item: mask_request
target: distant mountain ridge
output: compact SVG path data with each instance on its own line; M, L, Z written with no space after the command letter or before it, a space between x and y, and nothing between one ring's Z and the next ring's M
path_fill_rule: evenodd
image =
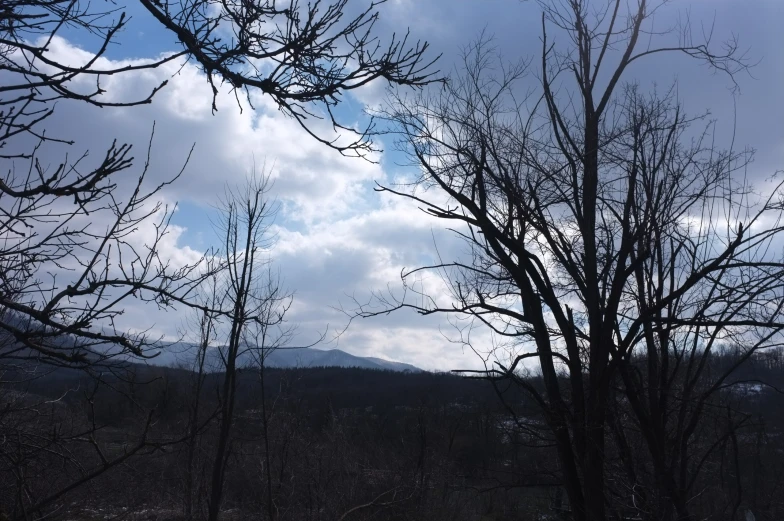
M410 364L395 362L375 357L362 357L353 355L339 349L325 350L309 348L301 349L279 349L271 353L266 360L267 367L285 368L308 367L342 367L347 368L351 367L371 369L378 369L405 372L421 372L422 370Z
M280 348L269 354L266 361L266 366L274 368L308 368L323 367L358 368L395 371L400 372L425 372L414 365L401 362L396 362L376 357L364 357L353 355L339 349L324 350L312 348ZM144 361L134 358L127 354L120 355L112 360L123 363L144 363L155 366L166 366L173 367L182 366L189 367L195 358L196 345L188 342L174 342L161 349L157 355ZM16 356L28 356L33 360L37 356L28 348L22 347L13 340L8 333L0 331L0 356L4 349L12 349ZM206 368L211 371L220 370L220 347L212 347L208 351ZM238 366L252 366L255 359L245 350L237 360ZM55 345L59 342L64 346L71 346L77 340L67 334L52 341ZM94 346L83 351L88 358L92 352L98 361L100 351L94 351ZM14 323L14 317L6 318L6 322Z
M358 368L395 371L400 372L423 372L423 370L411 364L391 361L376 357L363 357L354 355L338 349L324 350L312 348L302 348L290 349L282 348L273 351L266 357L265 366L273 368L306 368L325 367ZM153 365L166 366L189 365L195 355L195 345L184 343L178 343L163 350L159 355L147 362ZM220 365L220 353L219 348L209 348L207 367L212 371L219 370ZM255 365L250 354L246 353L239 357L238 366L246 366Z

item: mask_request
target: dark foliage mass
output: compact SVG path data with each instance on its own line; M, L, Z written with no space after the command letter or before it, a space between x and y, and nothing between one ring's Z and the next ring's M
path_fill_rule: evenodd
M249 369L240 371L233 437L225 475L223 519L245 519L267 515L270 500L276 519L423 519L561 519L569 509L557 473L555 448L544 428L541 411L515 387L497 388L487 381L462 378L448 374L414 373L339 368L267 369L264 383L269 425L264 436L259 372ZM141 437L140 419L149 420L148 448L82 487L27 514L90 520L125 515L129 519L186 519L186 512L197 518L207 514L207 494L195 493L193 509L186 509L186 484L191 473L197 490L206 492L210 478L210 463L219 429L218 422L206 422L195 436L195 454L189 457L188 412L193 399L194 372L182 369L129 364L122 377L109 377L97 391L93 380L77 370L60 369L38 380L3 388L4 400L30 400L37 408L0 415L4 432L23 424L45 437L54 430L70 456L80 458L80 468L63 465L58 455L0 467L0 492L7 516L18 517L19 471L27 478L23 492L26 497L42 497L109 458L126 453ZM743 457L735 460L728 449L704 462L711 469L695 511L709 513L740 480L747 492L742 504L760 519L779 519L784 513L781 476L784 460L778 449L784 433L784 407L777 391L750 382L741 392L737 388L723 396L722 402L748 419L731 440L717 441L736 445ZM740 377L751 382L764 379L784 385L784 365L781 358L754 360ZM222 381L222 373L211 373L202 385L202 417L209 418L220 404L216 392ZM266 496L265 450L270 450L272 495ZM711 360L714 371L734 362L732 355ZM89 425L96 425L88 442L78 436ZM533 387L543 385L537 376L527 378ZM624 463L614 453L611 468ZM641 440L630 438L627 442L634 448Z
M781 348L784 337L784 239L781 171L753 176L746 170L754 153L729 141L722 149L713 123L703 114L690 115L677 99L677 84L667 88L639 84L632 71L646 63L665 71L665 60L684 59L705 65L733 85L751 65L734 38L718 43L709 30L699 35L688 22L665 29L658 27L658 12L666 3L572 0L541 3L541 46L529 62L483 38L464 49L463 62L443 90L397 97L382 111L419 176L413 184L381 186L377 189L412 201L463 240L468 253L403 271L400 291L379 292L371 302L357 302L356 316L370 317L409 307L423 314L448 314L457 322L484 326L493 336L494 348L513 353L511 360L474 374L520 387L540 407L548 427L547 440L557 448L559 472L575 521L734 519L742 515L748 488L741 482L742 430L753 421L728 400L746 361ZM450 296L422 294L415 282L424 272L441 278ZM542 386L536 389L518 373L528 363L542 371ZM470 345L473 328L466 326L458 340ZM715 365L728 351L736 354L731 365Z

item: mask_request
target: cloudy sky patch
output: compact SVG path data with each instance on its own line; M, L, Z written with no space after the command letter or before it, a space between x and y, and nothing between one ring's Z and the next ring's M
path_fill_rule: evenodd
M192 146L194 150L182 178L161 194L167 203L180 202L171 232L163 243L164 255L185 261L217 242L211 219L225 187L240 184L253 170L269 172L274 182L271 194L281 205L276 224L275 266L297 299L291 314L304 343L325 330L332 342L319 347L337 347L359 356L376 356L441 370L482 366L481 357L460 344L458 329L444 317L422 317L410 311L355 321L345 330L353 300L366 301L373 290L400 289L400 270L437 261L439 251L446 259L459 256L465 247L414 204L373 190L376 182L383 184L417 175L387 138L378 142L386 151L369 156L370 161L345 157L315 141L265 97L253 98L254 110L244 99L238 103L227 87L220 90L213 113L211 88L196 66L175 61L156 69L109 77L104 84L110 99L131 99L149 91L166 79L169 83L148 106L128 108L99 108L63 101L46 128L50 135L75 135L74 146L47 144L44 157L55 165L66 152L72 155L90 150L99 156L115 139L135 145L137 175L154 123L155 130L148 183L153 186L179 172ZM735 34L757 64L752 77L740 76L740 94L733 95L728 81L681 57L649 61L630 72L644 89L669 87L677 79L677 95L692 114L710 110L721 139L728 143L734 132L735 145L758 148L752 174L759 178L771 175L784 164L784 120L779 100L784 71L780 50L784 44L779 26L784 17L784 3L775 0L755 2L755 9L745 8L746 2L702 1L674 3L657 14L656 24L664 28L685 15L712 25L717 40ZM413 39L428 39L434 54L444 53L438 67L447 74L456 70L460 50L483 32L492 36L501 55L511 61L534 56L541 50L541 27L537 2L472 2L396 0L381 6L380 36L410 28ZM132 21L104 64L107 68L177 50L176 44L136 7L131 6ZM153 325L156 333L174 336L185 321L182 315L141 306L125 313L126 326ZM376 81L366 89L347 96L340 113L359 126L365 122L364 106L376 107L383 101L386 87ZM87 59L90 42L74 35L72 41L57 40L51 51L74 62ZM417 282L436 298L447 298L446 288L432 272ZM487 331L475 330L472 337L480 351L487 352L495 344ZM330 132L325 121L318 130Z

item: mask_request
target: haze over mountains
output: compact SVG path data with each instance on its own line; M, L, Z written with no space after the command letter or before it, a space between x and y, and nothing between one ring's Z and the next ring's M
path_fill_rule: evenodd
M265 365L272 368L305 368L328 367L373 369L403 372L422 372L422 369L406 363L391 361L375 357L360 357L338 349L323 350L312 348L298 348L294 349L280 348L268 354ZM150 365L190 368L197 352L197 345L186 342L176 342L161 349L158 355L147 360ZM0 355L4 355L6 351L14 351L18 356L20 352L27 352L26 348L21 347L10 336L8 332L0 331ZM220 348L215 347L208 350L207 367L210 372L219 372L223 370L220 360ZM50 340L53 346L72 347L79 344L72 336L64 335L60 338ZM257 365L254 356L247 350L238 356L237 362L240 367ZM92 349L102 353L112 352L112 348L104 346L93 346L83 351L89 358ZM10 313L5 318L6 322L21 327L28 327ZM140 362L122 354L115 359L126 362Z
M312 348L284 349L276 349L266 357L265 366L273 368L304 368L327 367L356 368L397 371L402 372L422 372L421 369L410 364L391 361L375 357L364 357L356 356L338 349L323 350ZM158 365L174 366L182 364L187 366L192 361L196 351L194 345L180 343L164 351L157 357L151 360L151 364ZM211 348L208 357L208 367L219 367L219 348ZM246 353L238 357L238 365L254 365L254 360L250 353Z
M346 368L353 367L360 368L418 372L422 370L407 363L389 361L374 357L361 357L353 355L338 349L324 350L309 348L302 349L279 349L270 354L266 361L266 366L280 368L309 367L342 367Z

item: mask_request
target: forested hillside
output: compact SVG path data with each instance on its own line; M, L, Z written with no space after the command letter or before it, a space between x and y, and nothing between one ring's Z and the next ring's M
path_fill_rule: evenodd
M237 435L231 446L226 476L226 519L248 519L272 509L280 519L337 519L351 511L360 519L514 519L527 520L556 519L568 510L554 470L557 457L541 413L517 387L447 374L390 372L355 368L307 368L303 369L265 369L264 386L267 408L262 407L259 372L247 369L240 375L235 415ZM12 516L20 484L31 497L43 497L101 467L103 462L141 448L130 458L66 496L53 499L40 508L67 519L92 520L116 518L174 520L185 519L188 488L193 488L193 513L200 515L206 508L204 490L217 433L211 420L220 406L215 398L222 375L208 375L201 389L196 436L189 438L194 402L194 373L188 370L130 364L105 377L98 388L93 377L61 368L45 376L3 386L2 428L31 440L47 440L45 456L27 447L36 460L25 465L25 474L17 474L23 460L7 459L0 475L0 493ZM724 501L722 489L736 487L739 475L748 493L742 503L760 519L776 519L784 513L783 480L784 402L775 386L784 384L782 357L756 359L740 377L749 383L727 389L718 405L730 408L747 419L707 462L706 487L700 502L708 510ZM711 443L712 424L700 425L700 441ZM733 361L732 355L713 359L714 371ZM529 385L542 386L540 377L528 376ZM622 454L612 454L610 459L622 465ZM743 458L733 458L733 446ZM629 438L630 448L640 442ZM616 414L627 414L621 405Z

